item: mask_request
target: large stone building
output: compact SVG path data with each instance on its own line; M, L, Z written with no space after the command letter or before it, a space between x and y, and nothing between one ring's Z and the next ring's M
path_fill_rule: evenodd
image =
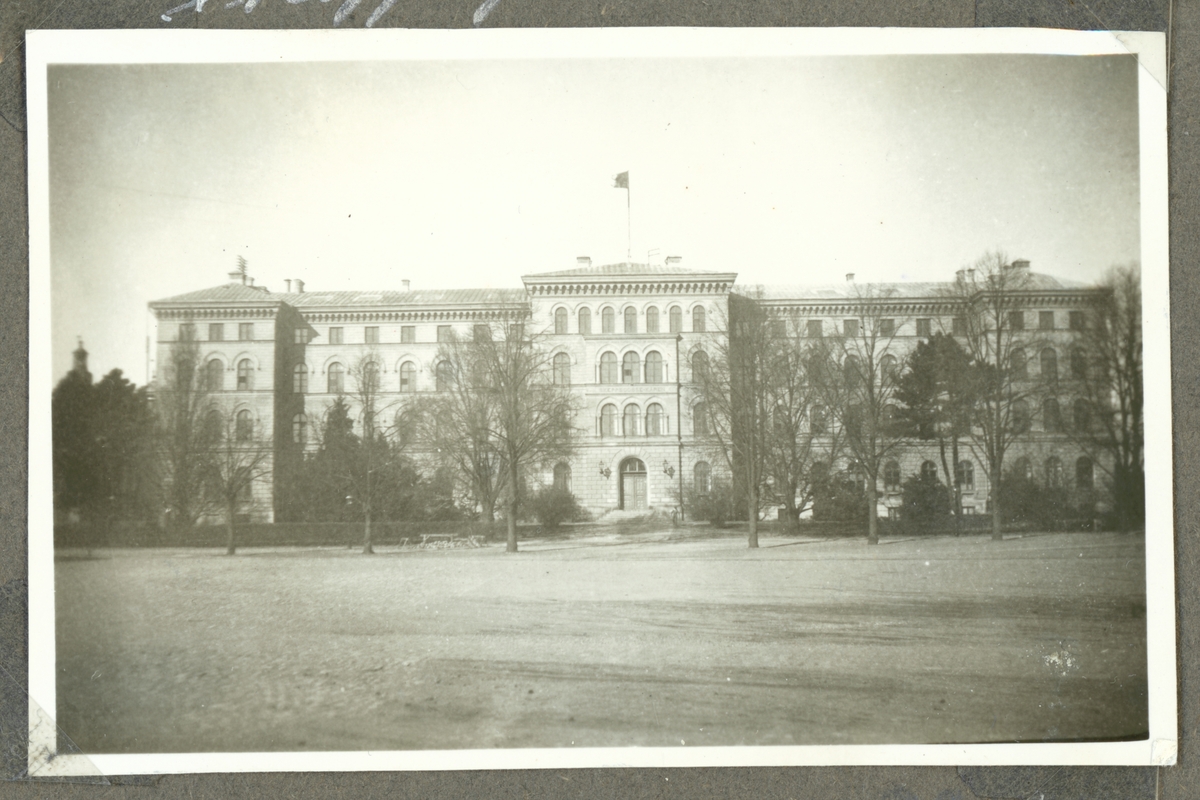
M845 335L861 319L864 289L850 277L838 285L738 287L735 272L695 272L671 257L662 265L623 263L594 266L584 257L574 269L523 276L524 289L410 290L408 285L373 291L306 291L302 281L288 281L287 292L271 292L236 271L227 284L150 303L157 320L157 365L166 364L184 325L198 341L213 401L272 438L277 456L316 446L312 430L338 396L352 393L351 366L368 350L380 363L381 393L402 403L404 396L438 392L438 347L452 335L469 336L474 326L523 314L551 352L556 380L569 383L578 396L580 443L571 460L548 466L534 481L567 485L591 512L674 508L682 489L704 493L727 468L696 409L702 397L691 370L697 351L710 351L726 332L731 293L750 295L771 315L810 337ZM1072 363L1073 345L1097 290L1029 271L1028 261L1009 266L1025 275L1011 322L1028 332L1031 379ZM1041 481L1088 489L1094 480L1093 465L1062 432L1074 400L1050 398L1028 411L1030 425L1005 462ZM893 353L901 357L935 331L955 331L954 310L946 300L949 283L901 283L865 286L871 297L884 297ZM878 487L880 515L894 514L900 503L900 481L935 465L928 445L914 442L898 448L882 470ZM985 512L989 490L985 470L966 449L958 475L968 513ZM274 518L274 486L264 481L245 502L247 517L265 522Z

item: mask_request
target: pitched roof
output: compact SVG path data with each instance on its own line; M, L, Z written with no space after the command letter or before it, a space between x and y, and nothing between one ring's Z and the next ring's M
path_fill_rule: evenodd
M219 303L234 302L273 302L279 300L280 296L271 294L265 287L251 287L237 282L195 291L155 301L151 305L178 303L190 303L213 302Z
M346 306L419 306L517 304L526 302L527 297L524 289L465 289L404 291L351 291L284 293L271 293L263 287L249 287L236 282L195 291L152 302L151 306L190 303L285 303L299 309L315 307Z
M656 265L632 262L620 262L615 264L598 265L526 275L523 280L570 277L593 277L651 275L712 275L711 271L700 271L673 265Z
M893 299L926 299L947 295L954 289L954 281L937 282L900 282L860 283L848 282L806 285L736 285L734 291L739 294L756 299L786 301L822 300ZM1041 273L1030 273L1028 281L1021 286L1019 291L1060 291L1090 288L1087 284L1067 279L1062 279Z

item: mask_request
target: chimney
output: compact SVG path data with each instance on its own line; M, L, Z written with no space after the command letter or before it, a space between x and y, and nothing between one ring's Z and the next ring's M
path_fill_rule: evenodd
M245 273L239 270L235 270L228 273L229 278L231 282L245 285L247 277Z
M665 262L667 266L672 265L680 263L682 260L682 256L668 256Z
M591 267L591 258L587 256L581 256L577 258L577 265L580 267Z
M291 287L292 283L291 279L285 279L286 293L291 293L292 289Z
M304 293L304 281L299 279L293 279L296 289L296 293Z
M966 278L967 272L965 268L963 269L958 269L955 274L957 282L963 282Z
M411 291L410 287L411 283L409 279L404 279L401 281L402 285L402 289L405 293Z
M855 280L855 273L846 273L845 278L846 282L853 283Z
M1015 270L1021 270L1028 271L1030 268L1030 261L1026 259L1017 259L1012 262L1012 268Z

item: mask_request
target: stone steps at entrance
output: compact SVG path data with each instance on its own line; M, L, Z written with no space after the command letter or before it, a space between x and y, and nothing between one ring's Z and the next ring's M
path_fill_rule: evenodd
M664 511L652 507L644 510L631 510L627 511L615 509L605 513L595 520L593 524L602 525L612 525L651 521L655 519L664 519ZM665 517L669 519L669 511L666 511Z

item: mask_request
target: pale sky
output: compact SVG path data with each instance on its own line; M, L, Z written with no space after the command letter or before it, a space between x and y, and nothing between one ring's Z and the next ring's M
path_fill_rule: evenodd
M524 273L571 268L584 254L598 263L626 260L626 192L612 187L615 173L630 172L633 260L681 255L685 267L737 272L744 283L820 283L854 271L860 280L943 280L991 249L1031 260L1034 270L1085 282L1140 255L1136 64L1132 56L923 56L731 59L637 59L206 65L52 66L49 75L52 314L55 381L68 370L76 335L84 337L96 378L117 366L143 384L148 301L224 283L240 254L258 283L282 292L284 278L305 279L308 290L417 288L518 287Z

